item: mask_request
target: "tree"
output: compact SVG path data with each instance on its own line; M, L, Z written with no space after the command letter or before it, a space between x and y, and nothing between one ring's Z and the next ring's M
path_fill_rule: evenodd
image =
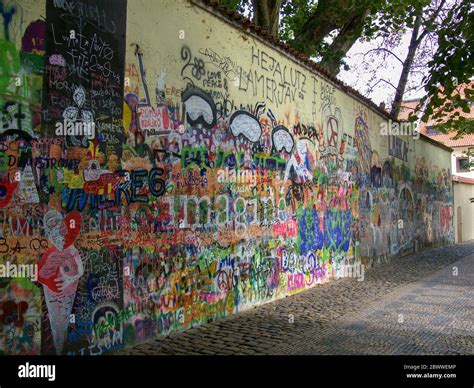
M373 40L379 38L388 39L410 30L411 36L407 55L404 59L398 58L403 66L397 86L392 85L395 89L391 112L392 116L397 117L406 89L410 73L421 70L417 66L417 52L428 39L433 49L428 57L422 48L425 58L432 56L432 60L427 64L428 74L423 80L428 100L423 100L418 107L416 113L426 106L422 119L426 121L435 114L442 124L441 130L460 130L459 134L472 132L472 122L462 118L453 111L460 107L469 113L469 100L473 99L472 90L468 89L464 98L454 92L457 84L468 82L474 73L472 56L474 40L473 14L470 0L394 0L389 2L381 0L220 0L221 4L252 17L255 23L283 40L292 47L317 60L330 71L337 74L342 66L348 68L343 58L358 39ZM381 47L388 53L389 48ZM438 93L441 85L443 93Z
M406 24L407 9L414 4L425 3L429 0L396 0L389 2L381 0L241 0L220 0L220 4L238 12L251 16L255 24L268 30L271 34L284 40L287 44L310 57L314 57L331 72L337 73L347 52L360 37L372 38L380 32L387 32L394 29L399 29Z
M283 4L288 0L219 0L219 4L233 10L245 15L250 13L255 24L267 30L272 36L279 37L279 24L281 11Z
M453 6L437 31L438 41L438 49L429 63L430 71L424 80L426 95L422 100L417 108L417 112L421 110L426 101L422 119L426 122L430 118L436 119L439 124L436 128L443 132L456 130L458 137L468 133L474 133L474 121L462 116L460 109L465 113L470 113L470 105L474 100L474 92L471 81L474 74L474 14L470 0L462 0ZM471 85L463 89L463 93L459 93L459 88L461 84Z
M372 69L377 70L386 66L388 57L392 57L402 65L398 83L394 83L385 77L377 79L375 70L373 76L368 85L366 93L370 94L380 82L394 89L394 93L390 112L393 117L398 117L404 96L407 91L412 91L420 88L416 81L416 76L428 72L428 62L436 49L437 42L436 31L443 21L446 13L446 0L436 0L429 2L413 2L407 9L405 25L391 31L383 31L378 34L382 39L378 47L371 49L363 54L362 64L366 70ZM405 34L409 39L406 55L397 54L395 50L401 47L401 38Z
M345 55L355 42L365 31L369 32L369 27L374 28L374 17L382 2L367 0L320 0L316 2L298 0L289 2L283 8L281 37L291 46L311 57L317 57L322 65L332 72L337 73Z

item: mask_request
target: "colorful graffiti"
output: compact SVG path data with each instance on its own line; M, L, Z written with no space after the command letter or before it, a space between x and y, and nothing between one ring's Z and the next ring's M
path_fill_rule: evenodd
M23 35L14 41L11 26L20 6L4 6L0 0L4 30L0 54L0 97L2 125L0 136L0 264L8 262L38 265L38 279L0 278L0 350L7 354L47 354L100 355L149 338L202 324L328 281L334 267L398 256L437 243L453 241L450 171L420 157L410 166L410 148L392 138L389 153L373 135L376 122L365 107L348 115L342 92L279 54L249 43L247 67L227 52L184 44L169 53L173 66L155 68L151 48L136 42L126 49L126 0L116 1L112 10L105 1L81 0L83 12L75 11L63 1L46 0L46 21L35 18L23 27ZM57 124L93 125L94 133L56 133Z

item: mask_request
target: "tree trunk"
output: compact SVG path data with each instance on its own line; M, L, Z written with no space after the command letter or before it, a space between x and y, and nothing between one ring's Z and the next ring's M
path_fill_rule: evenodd
M397 87L393 103L392 104L391 115L397 119L400 111L404 93L405 91L408 78L414 59L417 49L420 43L418 37L422 19L420 16L417 16L415 22L411 37L407 56L403 64L403 67Z
M369 10L365 10L357 13L350 21L346 23L332 43L322 59L320 63L333 73L336 74L339 72L341 60L346 56L346 54L361 35L366 18L369 14Z
M254 16L254 23L259 26L269 31L273 36L278 37L278 30L279 16L280 8L284 0L252 0Z
M371 6L371 0L319 0L315 12L309 16L299 33L295 35L292 45L310 56L318 52L325 38L334 30L340 29L337 45L339 45L341 50L346 52L350 47L346 47L352 39L352 37L347 37L346 34L352 34L352 32L358 30L362 33L362 28L365 23L365 19L369 13Z

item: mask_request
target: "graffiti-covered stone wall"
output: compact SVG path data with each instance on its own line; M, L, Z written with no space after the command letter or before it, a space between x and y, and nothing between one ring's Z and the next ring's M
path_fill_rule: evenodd
M0 42L0 350L6 354L54 354L99 355L157 336L195 326L327 282L349 265L369 264L453 241L450 152L422 138L384 135L380 129L388 119L357 95L340 90L339 84L310 70L307 66L198 3L184 1L108 0L0 0L3 27Z

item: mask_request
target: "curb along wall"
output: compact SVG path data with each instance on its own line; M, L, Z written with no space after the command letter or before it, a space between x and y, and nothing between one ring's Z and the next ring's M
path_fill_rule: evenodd
M120 0L115 2L51 0L45 2L0 0L3 28L0 64L0 115L2 119L0 161L1 262L4 277L0 278L0 350L5 354L103 354L171 331L182 330L324 283L334 268L359 263L369 264L453 241L450 152L419 138L380 135L381 124L388 119L261 40L195 4L184 1ZM94 135L57 132L66 121L81 125L93 123ZM12 276L12 268L37 264L37 279Z

